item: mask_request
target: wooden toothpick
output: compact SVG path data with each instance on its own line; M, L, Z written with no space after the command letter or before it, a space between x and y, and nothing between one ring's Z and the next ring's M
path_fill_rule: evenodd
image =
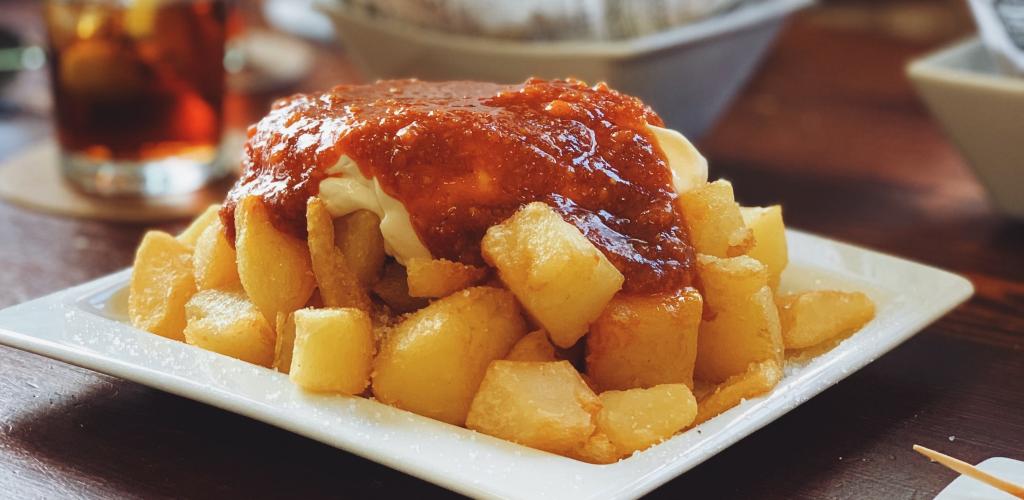
M952 470L966 476L973 478L1000 490L1020 498L1024 498L1024 487L1001 479L983 471L972 465L952 457L919 445L914 444L913 449L933 461L939 463Z

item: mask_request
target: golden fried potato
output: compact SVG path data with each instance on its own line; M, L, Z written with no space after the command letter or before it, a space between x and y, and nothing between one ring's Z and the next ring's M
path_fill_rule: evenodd
M352 395L361 393L368 386L375 345L370 318L366 312L353 308L330 308L326 309L301 309L293 312L295 328L294 350L289 377L298 386L308 391L338 393Z
M196 286L200 290L211 289L215 288L229 290L236 289L241 286L236 259L236 252L225 236L225 229L219 218L211 222L197 239L193 253L193 262Z
M608 391L600 394L602 407L597 416L597 424L598 432L605 434L623 457L647 448L671 437L692 423L698 412L697 402L689 388L682 384L664 384L645 389L640 388L623 391Z
M383 237L380 230L380 218L372 212L367 210L360 210L334 220L334 230L335 244L343 253L350 268L358 277L364 288L370 288L380 279L386 257Z
M275 329L276 335L275 339L274 360L272 366L274 369L282 373L289 373L292 362L296 332L294 317L294 313L279 312L277 316Z
M258 197L250 196L241 200L236 207L235 218L237 232L236 247L239 277L247 295L269 321L276 321L277 313L294 311L306 303L315 287L309 252L306 243L295 237L282 232L273 226L266 208Z
M695 376L700 379L713 382L721 382L734 375L744 372L750 363L766 360L773 360L780 363L784 352L778 314L771 289L767 286L767 269L759 261L747 256L724 259L702 255L698 257L698 270L704 289L704 299L707 307L698 338Z
M754 239L753 245L745 254L756 259L767 267L769 286L774 290L778 288L781 275L788 264L788 249L782 215L782 209L780 205L766 207L740 207L740 211L746 226L751 229Z
M697 415L692 424L698 425L732 408L744 400L759 396L768 392L778 384L783 374L781 366L776 360L767 360L753 363L743 372L733 376L717 386L712 392L699 401Z
M192 221L188 227L175 237L182 243L191 247L195 246L200 236L212 222L219 219L219 213L221 206L218 204L213 204L206 208L202 214Z
M192 260L192 251L190 247L166 233L158 231L149 231L145 235L136 252L129 290L129 319L134 327L175 340L184 340L183 331L186 325L185 304L196 291Z
M410 258L406 263L407 280L409 295L413 297L444 297L457 291L479 283L487 276L487 269L441 259Z
M409 316L388 334L374 363L373 394L382 402L426 416L457 425L463 425L471 402L490 361L504 357L515 343L526 333L526 326L513 296L508 291L487 287L476 287L464 290L436 301Z
M694 365L697 354L698 333L701 322L703 303L700 295L695 289L689 288L677 294L667 294L636 296L618 294L591 327L590 334L586 337L587 353L586 362L588 375L604 390L655 386L660 384L681 383L692 387Z
M557 360L555 347L551 343L545 331L541 330L536 330L521 338L512 348L505 359L512 361L534 361L541 362Z
M595 430L595 416L601 407L600 400L584 382L572 365L566 361L552 362L525 362L500 360L491 363L473 400L466 422L467 428L535 448L559 454L570 454L583 447Z
M781 296L777 300L784 344L786 349L804 349L834 338L842 338L857 331L874 318L875 312L874 304L868 296L860 292L822 291L812 291Z
M255 305L239 292L232 292L213 289L198 292L185 305L188 322L183 334L187 343L228 356L262 366L270 367L274 357L275 334L269 323Z
M742 255L753 243L753 234L745 225L734 197L732 185L728 181L719 180L680 194L678 202L690 234L691 241L698 253L721 258Z
M548 332L554 344L564 348L572 346L587 332L589 324L595 320L615 293L622 287L625 278L598 249L586 239L581 232L544 203L536 202L525 206L509 219L488 229L481 243L483 256L487 262L498 270L500 278L516 296L530 315Z
M407 275L405 267L394 261L388 261L384 267L383 274L372 289L373 293L392 309L396 313L402 313L414 311L425 307L428 302L426 298L411 297L409 293Z
M335 245L334 228L332 219L323 202L317 197L310 197L307 204L307 240L313 273L324 305L328 307L350 307L366 311L370 310L370 299L360 283L359 279L349 266L345 254Z
M622 456L617 448L605 434L598 430L587 439L582 445L565 454L571 458L594 464L610 464L619 460Z

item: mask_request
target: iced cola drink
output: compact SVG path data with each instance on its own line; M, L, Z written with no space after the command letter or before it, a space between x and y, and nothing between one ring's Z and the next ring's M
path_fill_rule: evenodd
M50 45L49 61L55 105L56 128L66 178L86 191L106 195L154 195L180 193L196 189L223 172L220 148L222 131L225 76L223 61L232 13L231 1L219 0L48 0L44 5Z

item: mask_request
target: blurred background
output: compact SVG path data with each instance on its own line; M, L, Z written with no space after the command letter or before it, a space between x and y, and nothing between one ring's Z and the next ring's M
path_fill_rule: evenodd
M825 0L810 8L807 0L718 0L665 2L579 1L554 2L351 0L242 0L231 2L239 11L226 61L229 71L227 109L229 127L257 120L275 96L382 77L519 81L530 75L606 80L616 88L641 96L687 136L704 136L727 108L735 114L746 107L751 96L761 113L773 112L772 100L787 97L751 91L735 106L728 105L754 72L759 76L751 87L762 88L776 77L788 80L792 97L809 104L817 93L840 93L853 86L889 87L890 92L909 91L902 64L930 49L970 34L975 29L964 0ZM73 4L77 2L1 0L0 45L32 48L19 72L5 67L0 104L5 122L19 113L41 117L38 129L46 128L52 106L45 68L47 37L41 4ZM29 142L42 136L21 124L14 130L5 130L3 145ZM792 20L766 61L762 61L784 22ZM830 35L820 43L801 45L823 33ZM817 70L822 61L830 61L829 71ZM807 75L807 68L815 68L813 79ZM590 12L599 3L603 10Z
M827 157L831 174L869 175L873 169L891 169L892 154L912 154L932 172L964 176L959 159L936 132L904 73L908 60L972 33L974 27L964 0L831 0L812 5L806 0L721 0L665 2L575 1L554 2L351 0L244 0L227 3L238 9L230 24L224 60L227 70L223 109L225 164L234 165L240 130L260 117L277 96L382 77L519 81L530 75L603 80L650 103L671 125L699 142L702 150L719 164L755 159L760 167L772 169L810 169L818 175ZM81 2L1 0L0 41L8 46L8 58L20 57L22 65L10 64L0 78L0 157L54 136L54 104L46 66L47 33L42 10ZM103 62L84 60L85 72L103 72ZM193 115L188 122L196 129L200 123ZM961 189L976 189L968 182Z
M604 79L647 100L668 122L696 140L699 150L711 160L713 177L738 177L737 194L746 204L786 203L788 222L830 235L913 255L913 238L890 239L887 231L925 232L921 219L943 220L942 234L958 226L977 228L980 217L997 226L1005 220L986 196L982 184L927 109L905 73L909 61L974 35L975 25L965 0L747 0L683 1L670 13L625 7L648 2L601 2L606 8L581 19L579 6L597 3L582 1L508 3L496 0L479 3L401 0L244 0L232 2L224 26L223 76L222 116L225 171L237 167L243 130L263 115L275 97L382 77L471 78L516 81L532 74ZM0 0L0 29L11 64L0 79L0 164L0 173L20 171L18 189L7 189L8 204L96 219L173 224L222 194L231 179L213 185L200 203L188 199L180 211L114 204L110 211L48 206L16 199L19 194L53 180L40 174L54 157L22 153L54 141L54 105L51 89L44 7L75 5L77 1ZM85 60L97 79L117 77L118 73ZM81 193L54 191L36 199L76 198ZM185 128L200 122L192 115L184 115ZM131 240L122 230L103 231ZM935 263L955 263L937 254ZM814 188L818 180L828 185L828 190ZM451 12L436 6L452 4Z
M0 216L8 219L13 236L31 229L37 211L76 219L44 218L57 234L97 228L97 234L132 243L146 224L177 226L208 203L220 200L237 165L244 128L260 118L276 97L381 77L418 76L519 81L530 75L602 79L649 102L669 123L696 141L710 161L712 176L734 179L738 196L746 205L784 202L787 223L909 256L921 253L920 241L952 238L965 244L1007 231L1006 207L992 202L958 145L964 142L949 138L908 79L907 65L961 40L969 40L977 31L965 0L712 0L638 3L619 1L207 0L168 5L193 5L192 20L213 22L220 31L195 31L170 23L166 39L200 41L206 36L224 47L202 50L191 47L156 52L158 62L174 61L173 52L184 54L178 77L202 99L173 90L160 106L164 113L140 114L139 110L158 108L144 95L140 102L114 101L130 118L171 122L152 133L170 133L219 144L216 168L204 177L189 178L208 188L178 196L103 198L57 174L69 136L105 128L72 122L61 134L62 106L55 106L54 89L59 99L62 85L52 85L51 72L73 69L109 88L111 79L132 82L124 73L104 66L103 52L78 58L78 67L49 41L62 32L103 36L105 10L91 13L80 6L125 4L146 7L152 12L168 2L135 0L133 2L0 0L0 38L5 45L6 71L0 76ZM128 263L131 245L88 264L104 270ZM959 264L953 253L929 254L927 260L954 268ZM31 252L8 246L0 257L21 263ZM993 130L992 117L1006 105L982 113L983 126L968 129ZM1017 181L988 184L1007 185L1019 201L1020 167L1015 169ZM1010 146L1016 157L996 154L1004 163L1020 160L1017 140ZM1001 132L1020 135L1016 122L1000 124ZM23 293L36 294L48 287L28 282ZM208 140L198 132L212 128L219 136ZM100 161L110 161L111 153L101 148ZM32 238L5 238L31 245ZM893 231L916 237L891 238ZM131 30L130 15L121 23Z

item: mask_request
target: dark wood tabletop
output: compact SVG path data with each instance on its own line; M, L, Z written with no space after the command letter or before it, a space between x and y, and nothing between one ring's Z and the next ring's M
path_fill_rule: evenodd
M973 174L915 96L904 75L905 62L972 31L963 6L958 0L849 1L829 2L797 16L784 31L757 74L712 133L698 144L710 160L713 175L733 179L739 200L747 204L783 203L789 225L965 274L978 289L974 298L900 347L780 419L657 490L653 496L708 498L930 498L956 476L910 451L915 442L976 462L994 456L1024 457L1024 223L997 216ZM142 386L13 349L0 346L0 498L105 497L440 497L452 495L440 488L347 453L255 421ZM127 267L146 227L46 216L0 202L0 308L11 305ZM51 134L47 114L8 103L0 107L0 161ZM318 46L316 71L295 90L323 87L356 76L340 52ZM0 2L0 20L36 37L40 27L33 2ZM269 96L244 96L231 101L236 122L251 120L265 110ZM184 221L160 227L177 231Z

